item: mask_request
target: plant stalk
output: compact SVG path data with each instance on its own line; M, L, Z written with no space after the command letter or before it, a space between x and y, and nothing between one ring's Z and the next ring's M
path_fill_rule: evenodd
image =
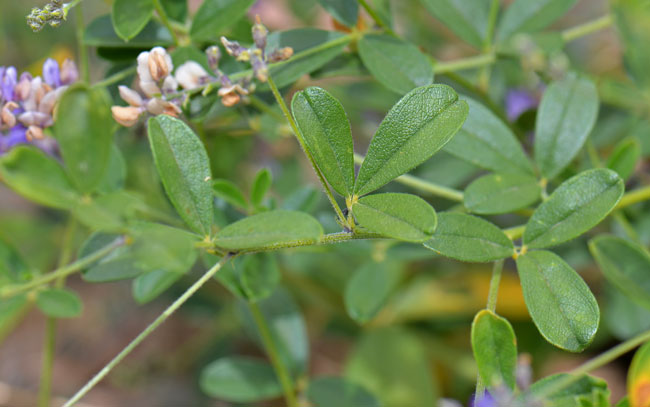
M168 17L160 1L161 0L153 0L154 7L162 23L168 30L172 38L174 45L178 46L179 43L178 38L174 29L170 22Z

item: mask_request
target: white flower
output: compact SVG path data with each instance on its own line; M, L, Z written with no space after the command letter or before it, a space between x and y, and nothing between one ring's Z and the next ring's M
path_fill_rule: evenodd
M194 61L187 61L176 69L175 77L177 82L186 90L194 89L206 83L210 77L204 68L198 63Z
M162 93L159 87L159 83L167 78L173 69L173 64L171 58L167 53L165 49L161 47L156 47L151 50L140 53L137 59L137 72L139 79L139 83L140 87L145 94L150 97Z

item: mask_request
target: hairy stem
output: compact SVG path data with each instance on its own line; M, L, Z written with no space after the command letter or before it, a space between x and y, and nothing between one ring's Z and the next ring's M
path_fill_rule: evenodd
M47 274L37 277L26 283L18 285L13 285L5 286L0 292L0 299L6 299L34 288L41 286L79 271L84 268L103 258L112 252L117 248L125 244L124 238L120 237L112 243L97 251L66 266L57 269Z
M230 258L229 254L223 258L206 272L166 309L119 353L100 371L64 404L63 407L71 407L83 397L109 373L132 351L175 312L179 308L197 291L219 271L222 267Z
M297 407L297 399L294 391L294 387L290 373L280 357L280 355L268 325L258 305L253 302L249 302L249 307L256 325L258 329L265 349L269 357L274 370L283 390L284 396L288 407Z
M300 131L275 83L269 75L268 83L276 100L282 111L287 121L291 127L300 145L316 173L329 200L338 217L341 224L345 224L346 220L327 183L323 175L319 169L313 157L307 148L306 143Z
M178 38L175 31L173 26L172 26L164 9L161 4L160 0L153 0L154 7L162 23L168 30L172 38L174 45L178 45L179 43Z

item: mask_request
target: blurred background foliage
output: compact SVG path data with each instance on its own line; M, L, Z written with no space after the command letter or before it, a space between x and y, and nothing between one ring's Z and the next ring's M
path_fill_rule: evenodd
M436 257L423 247L384 241L367 241L277 253L276 260L285 290L274 295L286 296L285 325L294 352L304 351L301 369L308 369L311 376L346 374L392 402L391 406L410 407L429 405L439 395L467 401L475 387L476 371L470 347L470 324L474 315L486 303L491 265L467 264ZM221 284L209 284L89 395L83 406L227 406L199 389L199 374L212 360L232 354L262 356L237 301ZM214 177L230 180L248 192L257 170L268 167L274 178L267 206L302 209L315 215L330 232L338 229L326 200L287 125L276 119L279 109L263 114L244 104L228 111L219 104L206 108L203 122L192 122L208 149ZM56 396L70 395L193 281L197 273L190 273L152 302L141 306L132 298L130 281L87 285L76 275L68 284L84 298L85 309L82 317L59 323L53 389ZM624 60L621 38L647 43L647 33L608 28L570 43L567 47L542 56L551 67L562 70L572 66L597 78L602 104L592 143L606 157L622 138L637 137L642 146L642 158L628 184L649 183L650 125L646 120L648 103L643 90L628 83L628 73L649 77L643 54ZM526 354L536 378L567 369L650 326L650 312L635 305L604 281L587 250L586 237L561 245L557 251L586 279L604 310L597 339L583 355L563 352L546 343L529 319L512 260L506 262L497 311L513 323L520 353ZM359 63L337 60L284 90L288 94L311 83L324 87L339 99L350 117L357 152L363 152L386 112L400 97L375 81ZM0 238L19 250L33 269L49 270L55 267L66 220L61 212L37 207L0 185ZM2 325L0 352L0 406L33 406L38 385L44 316L30 312ZM2 1L0 21L0 53L3 65L14 65L37 74L47 56L61 61L76 54L74 16L59 28L33 33L24 22L32 4L28 1ZM418 0L374 0L375 6L390 7L395 30L440 61L453 60L475 54L474 50L429 14ZM142 125L134 131L121 128L115 137L128 165L125 184L161 212L172 212L157 178ZM340 28L315 0L258 0L248 15L259 14L271 31L301 27ZM538 100L544 84L524 63L534 63L534 56L525 62L504 59L495 64L489 88L491 97L503 106L508 90L522 90ZM416 176L460 190L483 171L443 151L416 170ZM376 286L366 288L387 301L378 312L352 319L346 310L345 293L354 275L368 269L378 274ZM569 27L607 14L610 6L605 0L582 0L551 28ZM119 61L107 50L91 49L91 82L95 82L133 61L138 51ZM593 373L607 379L615 401L624 395L628 356ZM631 227L645 246L650 245L650 212L645 204L627 209ZM110 1L84 1L84 24L110 11ZM528 145L535 112L533 107L516 119L524 145ZM229 38L250 42L250 18L231 26ZM520 225L526 218L510 215L493 217L503 227ZM222 200L223 224L243 216ZM644 18L645 27L650 27L650 16L622 11L616 17L623 20ZM444 199L427 197L439 212L453 205ZM461 93L468 92L444 75L438 75L434 81L451 84ZM624 234L622 226L609 220L599 227ZM88 234L82 227L75 234L78 248ZM409 190L402 185L391 184L390 191ZM466 79L474 80L479 71L468 71ZM259 97L271 104L271 96L260 92ZM190 0L190 14L201 1ZM278 406L281 400L261 405ZM297 306L303 317L291 312ZM589 162L586 154L578 162Z

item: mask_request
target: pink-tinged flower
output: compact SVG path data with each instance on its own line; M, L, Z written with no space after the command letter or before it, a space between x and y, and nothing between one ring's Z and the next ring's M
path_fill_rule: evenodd
M69 85L77 81L79 77L78 69L75 63L70 59L65 59L61 67L60 75L61 85Z
M160 86L173 70L173 64L171 58L167 53L165 49L161 47L156 47L151 50L140 53L137 59L137 72L139 80L139 85L146 96L150 97L162 93ZM168 82L168 87L173 84Z
M212 79L205 69L198 63L194 61L187 61L176 69L175 78L179 85L187 90L194 89L210 82Z
M126 127L130 127L136 124L140 116L145 110L141 107L129 106L125 107L121 106L112 106L111 110L113 118L120 124Z

